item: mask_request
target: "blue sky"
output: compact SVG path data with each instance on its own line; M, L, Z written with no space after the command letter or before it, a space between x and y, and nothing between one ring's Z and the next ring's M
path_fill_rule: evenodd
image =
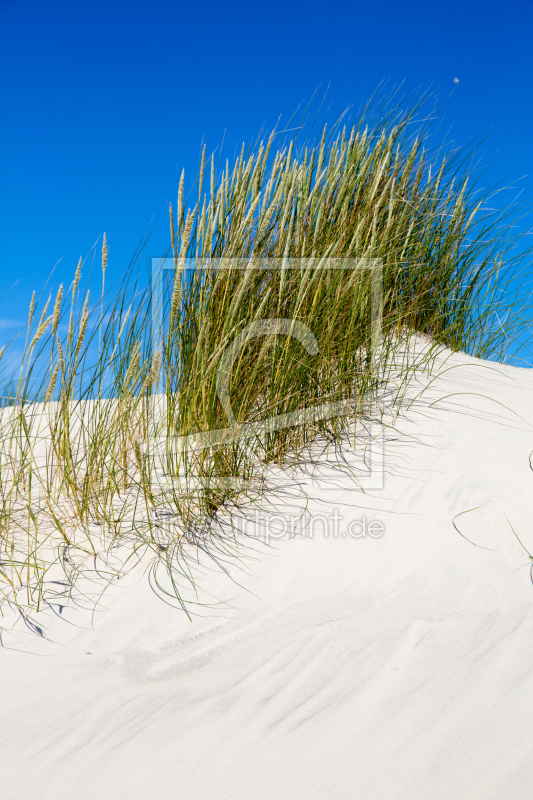
M431 87L444 100L454 87L454 75L461 81L444 109L444 126L459 145L483 132L497 131L482 149L491 181L506 177L529 198L533 195L531 131L533 127L531 45L533 6L528 0L430 3L311 2L229 3L94 0L84 3L61 0L0 0L0 52L3 102L2 144L1 243L0 295L19 281L0 304L0 344L26 316L32 289L41 289L56 264L52 285L70 281L79 256L86 256L105 230L109 240L110 274L118 277L127 266L144 231L156 225L148 255L161 255L168 242L167 203L176 199L181 168L194 179L202 139L211 152L225 136L225 153L230 157L239 143L252 140L261 128L287 122L299 104L327 90L332 119L351 104L357 108L386 80L389 89L403 82L404 92Z

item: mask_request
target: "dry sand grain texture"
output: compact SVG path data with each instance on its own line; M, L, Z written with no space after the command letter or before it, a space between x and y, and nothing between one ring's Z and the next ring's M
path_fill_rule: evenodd
M506 520L533 554L533 472L528 459L533 448L533 371L498 366L456 354L447 362L449 367L385 436L383 488L362 491L344 478L328 488L308 476L301 479L300 496L279 498L279 509L284 513L301 507L302 496L308 495L308 515L340 513L339 536L302 535L261 545L232 569L232 580L207 565L201 578L204 592L227 602L188 617L158 599L142 571L129 575L105 594L106 610L73 612L68 621L51 621L49 643L19 632L0 653L1 699L0 752L1 796L7 800L171 800L325 800L415 800L527 800L531 797L530 755L533 750L533 591L529 559ZM380 538L341 535L360 517L381 521L386 530Z

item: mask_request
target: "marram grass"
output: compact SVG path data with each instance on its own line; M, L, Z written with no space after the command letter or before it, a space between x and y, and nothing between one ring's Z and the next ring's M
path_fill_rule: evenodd
M0 587L2 603L18 609L31 626L31 610L52 607L74 593L78 578L93 570L112 581L132 557L150 558L167 569L172 593L180 600L180 580L190 578L187 563L199 547L216 557L231 553L231 544L217 532L216 517L268 490L268 465L299 465L313 441L338 443L354 432L359 421L376 411L376 399L386 385L388 410L398 409L413 370L428 368L439 346L502 361L523 321L509 294L514 272L512 216L491 209L490 194L479 189L467 163L450 150L431 150L428 128L417 124L417 109L397 110L347 128L337 125L330 136L325 126L315 141L279 143L275 133L218 171L203 147L194 200L186 205L183 175L175 208L170 207L170 256L174 265L172 286L156 316L154 286L142 287L133 266L119 286L104 291L108 254L105 235L102 250L102 293L92 304L89 292L81 292L82 261L68 290L62 287L42 305L32 297L24 350L0 420ZM216 437L205 447L194 446L194 436L228 428L254 424L258 433L245 439ZM220 389L220 364L239 336L256 331L234 354L224 396ZM423 335L430 346L412 360L405 359L405 341L413 334ZM287 324L311 331L316 346L305 348ZM379 309L373 301L373 265L380 264ZM299 423L277 428L268 421L298 414ZM323 409L342 407L344 413L324 413ZM2 352L2 364L9 362L9 347Z

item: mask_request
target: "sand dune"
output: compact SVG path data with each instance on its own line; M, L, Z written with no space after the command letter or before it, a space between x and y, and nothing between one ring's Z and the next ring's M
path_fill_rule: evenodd
M435 381L420 377L416 388L430 387L384 436L383 451L375 463L383 464L383 488L360 488L347 472L335 485L301 475L297 486L276 498L270 514L281 513L276 522L263 516L255 549L243 539L243 561L231 566L231 579L207 563L199 566L204 599L211 595L211 608L195 607L193 619L159 599L142 569L131 574L104 595L106 610L73 612L51 621L49 643L22 631L7 638L0 656L2 690L0 748L2 797L8 800L144 800L179 797L188 800L317 800L510 799L530 798L530 754L533 748L533 592L527 548L533 554L533 473L528 459L533 448L533 371L496 365L455 354ZM298 516L305 504L307 526L291 538L262 537L267 521L271 534L287 515ZM347 452L348 462L357 471L360 454Z

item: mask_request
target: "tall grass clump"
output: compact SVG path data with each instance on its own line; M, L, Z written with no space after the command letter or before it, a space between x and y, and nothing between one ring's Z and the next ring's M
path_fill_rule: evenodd
M176 207L170 207L169 269L144 284L134 263L121 283L104 291L108 252L104 236L101 295L93 300L81 287L82 261L71 283L40 304L32 300L17 380L11 379L0 427L0 579L4 600L30 620L28 609L52 605L75 590L77 578L92 569L113 579L127 560L147 553L168 571L170 591L180 598L180 580L188 578L188 561L198 549L224 557L232 547L215 523L220 513L268 489L268 466L297 465L313 442L339 442L375 411L384 386L389 409L397 407L413 370L427 367L441 346L503 361L523 321L511 293L518 260L513 225L519 212L494 210L491 191L481 189L473 162L464 152L432 145L431 126L419 118L422 106L389 108L384 105L348 126L341 122L312 136L281 142L276 132L221 166L203 147L196 184L186 200L182 173ZM412 335L423 335L426 346L405 357ZM1 355L10 375L9 349Z

